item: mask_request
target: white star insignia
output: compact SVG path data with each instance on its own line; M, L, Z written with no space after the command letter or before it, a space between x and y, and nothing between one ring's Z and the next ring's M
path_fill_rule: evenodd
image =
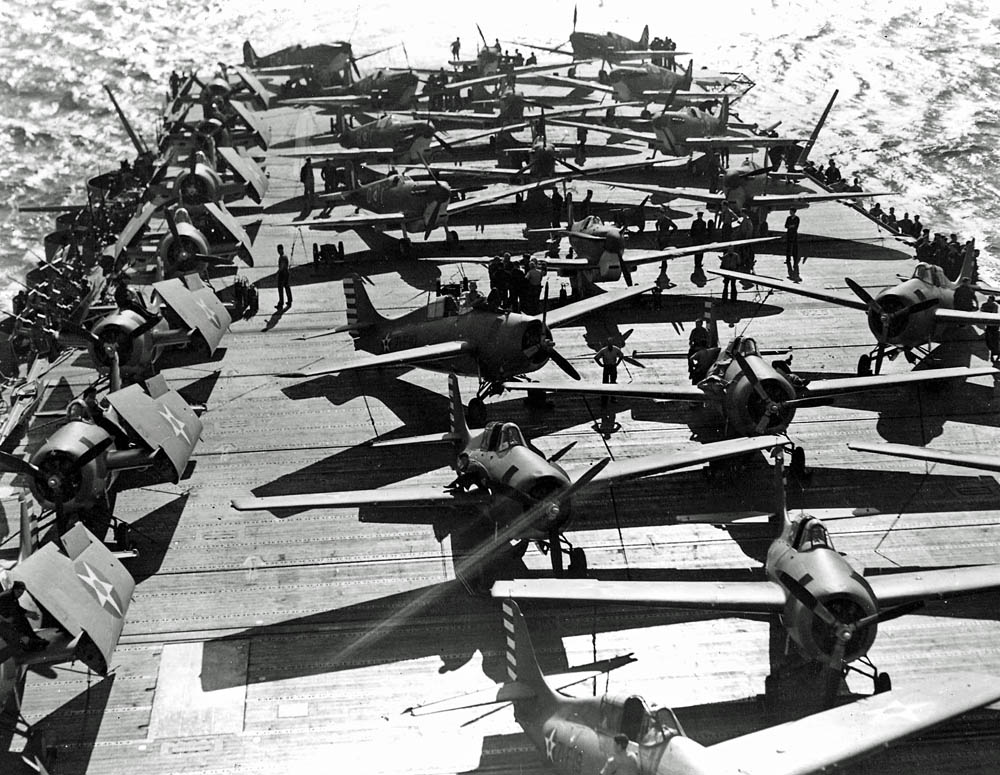
M196 304L205 314L211 324L216 328L221 329L221 323L217 314L212 310L208 306L204 299L197 299Z
M80 574L78 571L77 575L93 592L100 605L106 608L110 607L112 613L116 614L119 618L123 616L123 612L117 601L112 593L114 589L113 585L101 579L93 569L84 561L83 566L86 570L86 575Z
M553 753L556 743L556 729L553 727L545 737L546 755L550 761L554 761L553 757Z
M183 421L177 418L172 412L168 406L164 406L159 413L169 424L173 433L178 437L182 437L190 445L190 440L186 431L186 427Z

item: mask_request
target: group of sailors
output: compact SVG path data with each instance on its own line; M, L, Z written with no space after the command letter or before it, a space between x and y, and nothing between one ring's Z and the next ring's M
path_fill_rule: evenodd
M513 261L509 252L501 256L494 256L488 266L488 272L490 287L486 302L490 308L537 315L540 311L540 301L546 270L544 262L525 254L520 261Z

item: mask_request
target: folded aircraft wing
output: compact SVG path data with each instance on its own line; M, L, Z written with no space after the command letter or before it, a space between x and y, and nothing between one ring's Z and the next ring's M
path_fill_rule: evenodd
M73 655L101 675L107 673L112 654L120 636L135 584L130 574L106 547L79 522L60 538L66 551L60 551L56 542L49 542L13 568L11 579L23 582L28 593L72 638L79 638Z
M370 368L412 364L443 359L472 352L472 345L463 341L454 341L388 352L372 356L350 363L326 367L312 367L298 371L284 373L277 375L283 377L311 377Z
M242 180L247 187L247 196L259 205L267 191L269 179L254 160L242 154L233 147L217 147L217 152L225 161L235 176Z
M113 250L113 256L116 260L147 225L149 221L162 202L150 201L145 203L139 211L131 218L123 229L115 243Z
M526 391L537 390L554 393L572 393L588 395L632 397L665 400L674 400L698 402L709 402L719 400L717 396L707 393L694 385L606 384L567 381L565 382L507 382L503 385L505 389Z
M812 396L819 398L834 395L941 379L961 379L1000 373L997 369L989 366L981 367L954 367L916 370L902 373L813 380L808 385L798 400L807 400Z
M782 445L785 441L782 437L771 435L748 438L741 438L699 445L693 444L683 451L653 454L627 460L616 460L607 465L593 478L592 483L611 482L670 472L683 469L726 458L744 455Z
M569 600L608 603L650 604L683 609L707 609L741 613L767 614L782 611L786 603L786 593L780 585L770 581L727 582L723 581L670 582L650 581L609 581L564 578L556 579L538 578L495 582L491 590L492 597L500 598Z
M718 136L690 137L683 141L687 145L703 148L721 148L739 146L745 146L757 148L766 148L799 144L805 144L809 138L771 137L756 135L720 135Z
M178 315L188 328L193 328L199 331L207 344L210 353L214 353L224 335L228 331L231 320L230 314L211 288L204 284L196 273L184 277L183 281L179 278L173 278L153 284L154 289L169 307Z
M440 87L443 92L460 91L470 87L495 83L509 78L511 71L506 70L473 79L456 80ZM513 75L515 76L552 70L562 66L549 63L523 66L513 68Z
M204 204L203 206L231 236L245 248L249 252L251 251L252 241L243 227L227 209L221 204L209 202Z
M266 150L270 141L270 128L260 120L254 112L238 101L231 100L226 104L237 113L242 120L250 129L253 134L256 141L262 148Z
M921 571L865 576L881 608L917 600L939 599L997 589L1000 585L1000 563L959 567L927 569Z
M243 67L239 66L232 68L240 79L250 91L264 104L265 108L269 107L270 92L257 77L256 74Z
M1000 698L1000 677L968 673L925 674L913 687L898 688L799 719L718 743L708 748L720 771L740 772L746 775L807 775L833 771L861 757L883 749L891 743L969 711L989 704Z
M869 197L884 196L896 193L889 191L863 191L861 192L797 193L789 194L770 194L754 195L753 200L754 206L766 206L770 208L783 209L791 207L797 207L811 203L830 201L837 201Z
M779 236L773 236L721 242L716 242L685 247L676 247L654 252L643 252L638 255L631 252L621 258L629 267L687 256L697 253L714 252L723 252L731 247L778 240ZM553 262L547 259L546 264L551 266Z
M202 422L180 394L169 388L162 374L157 374L146 381L146 391L137 383L107 395L107 401L119 416L152 452L162 450L169 460L174 470L175 482L179 480L185 469L203 428Z
M867 305L858 298L840 295L807 288L782 280L761 275L749 274L719 269L721 270L709 270L709 273L738 280L744 280L757 285L787 292L854 309L863 311L867 310Z
M410 506L452 504L471 504L484 502L489 496L485 491L456 491L440 486L424 485L420 486L404 486L365 490L274 496L257 498L251 497L234 499L231 506L238 510L263 510L293 508L346 508L364 506Z
M595 295L547 312L546 323L552 329L569 323L578 318L624 300L649 292L655 287L655 283L647 283Z
M377 156L393 156L397 151L391 147L349 148L337 145L329 145L317 147L309 147L299 150L291 150L275 155L279 158L289 158L302 159L306 158L319 159L365 159Z
M711 204L721 204L725 199L725 195L721 193L710 193L706 189L682 187L664 187L656 185L614 181L616 182L607 184L611 187L634 190L662 197L688 199L694 201L699 201Z
M987 454L965 453L927 448L909 445L889 443L872 444L860 442L850 442L847 446L853 450L901 457L965 467L977 468L990 471L1000 472L1000 456Z

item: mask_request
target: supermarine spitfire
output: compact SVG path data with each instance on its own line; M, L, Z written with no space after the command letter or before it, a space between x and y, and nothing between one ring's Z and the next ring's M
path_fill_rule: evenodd
M764 568L767 580L730 582L719 580L673 582L572 579L529 579L497 582L492 589L493 597L538 598L663 605L672 608L726 611L739 614L769 614L778 618L803 657L830 669L829 693L837 689L837 680L852 669L872 679L876 693L891 689L890 676L875 669L867 655L874 642L878 624L914 611L927 600L981 592L1000 587L1000 565L984 565L865 576L846 556L836 551L824 523L805 513L790 518L785 507L782 474L783 449L776 447L773 454L780 501L774 523L779 531L769 547ZM719 515L709 515L708 522L720 524ZM860 660L863 669L850 664Z
M369 490L239 499L233 501L233 507L242 510L390 505L402 507L421 505L483 506L490 521L502 527L498 541L537 541L547 548L555 573L562 574L564 553L570 558L570 575L583 575L587 561L582 549L572 547L562 534L571 517L571 499L584 488L671 471L725 458L749 454L782 443L776 436L691 447L683 452L657 453L616 463L605 458L586 469L571 475L556 462L570 447L547 457L525 439L517 424L509 422L491 422L481 431L473 433L468 427L456 376L449 374L451 430L443 435L391 441L393 445L432 441L450 442L456 455L452 465L458 478L449 486L403 486Z
M427 306L395 319L387 319L376 311L359 276L353 275L344 279L344 291L347 302L347 324L328 333L350 333L355 339L355 348L374 354L356 362L312 367L280 376L311 377L363 369L413 365L428 369L478 377L481 387L469 404L470 420L478 426L485 418L484 396L497 392L503 381L540 369L550 360L572 378L580 377L574 367L556 350L551 330L593 312L650 290L651 285L639 285L575 302L539 316L493 310L482 304L462 308L452 296L440 296Z
M501 686L470 696L409 709L415 715L467 709L481 711L483 705L512 703L515 718L552 770L563 775L596 775L600 773L637 771L649 775L813 775L830 771L886 748L889 744L968 711L990 704L1000 695L1000 680L992 676L966 673L932 675L911 688L894 691L704 747L686 736L680 720L669 707L652 711L639 695L609 695L574 697L553 688L540 669L523 616L514 600L502 601L504 635L506 639L506 679ZM582 668L585 679L635 660L629 655ZM615 757L616 737L624 734L627 753L636 758L630 769L624 752ZM571 684L577 676L572 671L565 676Z

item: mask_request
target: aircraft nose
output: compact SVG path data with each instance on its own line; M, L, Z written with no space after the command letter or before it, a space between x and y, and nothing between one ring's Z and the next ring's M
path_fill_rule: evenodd
M451 199L451 189L450 185L444 182L439 182L433 190L432 195L435 201L442 203L449 202Z
M605 239L604 248L606 252L621 256L624 249L624 241L621 232L617 234L608 234Z

